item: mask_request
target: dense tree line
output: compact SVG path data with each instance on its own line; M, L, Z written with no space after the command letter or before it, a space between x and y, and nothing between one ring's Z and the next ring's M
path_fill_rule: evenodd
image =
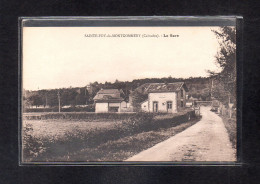
M73 106L78 105L93 104L93 99L96 94L101 88L106 89L122 89L125 95L127 100L129 99L129 95L131 92L134 93L136 88L146 83L160 83L165 82L163 83L181 82L185 82L189 90L189 95L206 101L210 94L209 90L210 84L210 79L206 77L188 78L187 79L181 78L176 78L168 77L166 78L153 78L139 79L131 81L132 82L127 81L125 82L116 80L114 83L109 82L101 83L95 82L88 85L88 87L72 88L73 87L67 88L58 89L44 90L32 91L24 90L23 95L23 102L25 106L33 105L34 106L48 106L53 107L58 106L58 92L60 96L61 105L64 106L68 105ZM140 95L137 100L145 100L146 96ZM135 97L132 102L135 103Z

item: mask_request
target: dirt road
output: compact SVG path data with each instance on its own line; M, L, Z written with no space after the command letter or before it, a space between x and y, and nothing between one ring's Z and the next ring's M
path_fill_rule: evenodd
M223 123L221 118L213 112L211 112L209 107L201 107L202 118L199 122L182 132L156 145L151 148L140 153L126 160L127 161L236 161L236 151L232 148L231 143L229 140L227 131Z

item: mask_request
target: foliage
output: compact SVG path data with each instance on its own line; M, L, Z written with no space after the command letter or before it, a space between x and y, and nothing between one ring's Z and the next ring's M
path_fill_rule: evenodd
M134 80L130 82L128 81L123 82L121 81L116 81L113 83L109 82L101 83L96 82L88 84L89 88L85 87L77 88L68 88L56 89L44 90L32 91L24 90L23 97L23 101L26 102L26 106L24 103L25 110L26 112L30 105L40 105L49 107L53 108L58 106L58 91L60 92L61 98L61 105L67 105L72 106L90 104L94 103L93 99L96 94L101 88L106 89L120 89L125 93L124 99L128 101L131 91L135 91L136 88L146 83L160 83L165 82L169 83L176 82L185 82L189 90L188 94L193 97L200 98L203 100L207 100L210 96L208 92L210 87L210 79L206 77L191 77L186 79L182 78L173 78L170 76L163 78L149 78ZM138 94L133 93L134 97L134 105L137 109L140 108L140 102L144 101L147 96L140 93Z
M131 117L135 117L137 115L134 113L101 113L75 112L63 112L59 113L49 113L43 114L39 116L35 116L27 115L29 116L24 115L24 118L32 120L33 119L66 119L77 120L82 119L85 121L90 121L103 120L107 121L112 120L112 121L123 120L127 119Z
M33 95L28 98L28 102L29 100L32 104L33 105L38 106L43 104L43 101L40 95L39 94L35 94Z
M227 103L227 99L229 98L233 99L233 102L235 102L236 94L236 32L234 27L223 26L225 27L221 27L217 30L213 30L213 31L218 39L220 48L216 56L216 61L217 67L218 65L221 70L221 71L217 73L212 71L209 71L212 76L213 83L215 83L212 90L213 92L213 96L225 104Z
M146 100L147 100L148 96L147 94L144 94L137 91L133 91L131 94L133 108L135 109L132 109L136 112L137 112L141 110L141 103Z
M23 129L22 142L23 140L23 154L24 158L32 158L36 157L40 154L44 152L47 149L44 147L44 143L41 140L40 138L36 138L32 136L33 129L31 124L27 124Z
M61 112L95 112L95 108L94 105L89 105L86 107L75 107L63 108L62 107ZM23 111L27 113L38 112L58 112L59 110L58 106L53 106L55 107L45 108L36 108L32 109L28 108Z

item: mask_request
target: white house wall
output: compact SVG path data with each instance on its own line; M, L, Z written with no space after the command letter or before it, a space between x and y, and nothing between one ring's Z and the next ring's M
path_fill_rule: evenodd
M95 112L99 113L104 112L108 112L108 103L96 103L95 106Z
M121 103L121 108L127 108L127 102L123 101Z
M121 103L113 103L103 102L105 103L96 102L95 108L95 112L99 113L108 112L109 112L109 107L119 107L118 110L118 112L121 112L121 107L122 109ZM126 104L124 101L123 105L126 109Z
M167 103L168 101L172 101L172 112L177 112L177 100L176 93L174 92L168 92L164 93L149 93L148 98L148 102L149 112L153 112L153 102L158 102L158 112L167 112Z

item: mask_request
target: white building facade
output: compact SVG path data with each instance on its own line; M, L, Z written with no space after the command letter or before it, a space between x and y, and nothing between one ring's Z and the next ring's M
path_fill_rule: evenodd
M142 111L147 112L151 112L155 113L159 112L164 113L176 113L182 109L185 108L186 104L186 93L188 90L186 86L183 82L179 83L171 83L167 84L161 83L152 83L146 90L148 94L148 99L142 103L141 102L141 107Z

